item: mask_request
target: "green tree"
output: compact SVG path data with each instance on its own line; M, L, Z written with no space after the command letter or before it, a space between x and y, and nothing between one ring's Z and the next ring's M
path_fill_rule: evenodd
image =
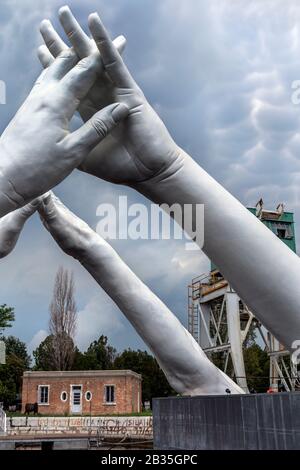
M89 355L85 352L81 352L77 347L75 347L74 358L72 368L72 370L86 370L97 369L96 365L97 365L95 360Z
M254 390L258 392L264 392L268 389L269 383L269 368L270 360L266 351L261 348L257 343L257 321L253 321L248 332L247 337L243 344L243 352L246 376L249 390ZM212 353L210 357L213 363L223 371L225 363L227 362L226 374L234 379L235 375L231 355L227 359L227 351L222 351L220 352ZM225 324L223 327L223 338L228 338L228 332ZM242 329L245 328L246 319L241 325Z
M30 367L31 359L27 351L27 349L26 344L19 339L19 338L13 336L9 336L5 338L4 337L4 341L6 346L6 352L7 356L12 358L13 357L17 358L25 365L27 369Z
M23 372L30 368L31 359L27 352L26 344L14 336L10 336L6 338L1 338L4 340L6 347L6 364L0 367L0 401L7 402L5 403L14 401L21 392Z
M262 349L256 342L251 345L244 350L244 360L247 379L248 386L249 390L253 389L259 393L266 392L269 386L269 368L270 360L267 352Z
M107 370L113 368L114 360L116 356L116 349L109 344L107 336L101 335L99 339L92 342L85 353L81 353L77 351L73 365L73 369L75 369L79 366L87 370Z
M251 341L247 347L243 348L243 353L247 382L249 390L254 390L259 393L262 392L266 392L269 386L269 369L270 359L266 351L263 350L258 344L253 341ZM211 357L214 364L222 370L223 370L226 358L226 354L223 352L212 353ZM226 371L227 375L234 378L234 372L232 360L230 355L228 362Z
M35 362L34 370L63 370L57 367L59 367L59 363L57 360L57 341L55 341L54 335L48 335L33 352L33 355ZM60 337L59 344L68 343L68 348L74 350L74 344L73 339L64 334L63 338ZM63 362L66 367L64 370L69 370L71 366L64 358L64 362ZM73 356L72 361L73 363Z
M53 364L53 350L52 339L51 335L50 335L45 338L33 352L33 356L35 361L34 369L37 370L52 370Z
M73 343L74 353L72 364L72 370L103 370L112 369L114 360L116 356L116 350L108 342L108 338L102 335L99 339L91 343L86 352L82 353ZM34 370L56 370L56 361L52 359L54 355L53 336L49 335L45 339L33 352L35 363ZM68 337L68 341L72 341L72 339Z
M176 394L176 393L169 384L165 376L154 357L145 351L128 349L123 351L120 355L115 358L114 365L114 369L130 369L142 375L142 393L143 401L150 401L155 397L162 397Z
M15 319L14 308L10 307L9 307L5 304L4 304L0 306L0 333L2 333L5 328L8 328L12 326L12 323Z
M76 345L75 347L74 354L74 358L72 366L72 370L86 370L85 364L86 366L85 358L85 354L80 351Z

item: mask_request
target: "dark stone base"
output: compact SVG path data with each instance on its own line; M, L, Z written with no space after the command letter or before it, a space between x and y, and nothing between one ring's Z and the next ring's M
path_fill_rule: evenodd
M153 400L154 449L169 450L177 449L194 450L281 450L291 450L300 449L300 392L293 392L289 393L211 396L157 398Z

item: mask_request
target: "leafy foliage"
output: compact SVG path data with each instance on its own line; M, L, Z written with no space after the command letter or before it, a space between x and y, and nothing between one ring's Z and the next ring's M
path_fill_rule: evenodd
M176 394L167 381L155 358L151 355L144 351L139 350L135 351L128 349L122 352L114 361L114 369L130 369L142 375L142 391L143 401L151 400L155 397L162 397Z
M0 338L5 341L6 349L6 364L0 366L0 401L7 403L12 403L21 392L22 380L23 372L29 369L31 360L27 352L26 344L21 341L17 338L13 336L10 336L6 338Z
M34 370L52 370L53 365L52 360L53 354L52 343L52 339L51 335L50 335L45 338L33 352L33 355L35 362Z
M15 319L14 308L10 307L9 307L5 304L4 304L0 306L0 332L3 332L4 329L12 326L12 323Z
M114 360L116 356L116 349L109 344L107 336L101 335L98 340L92 342L85 353L81 353L77 349L73 365L73 370L108 370L114 368Z
M34 370L70 370L73 363L73 356L69 356L71 361L69 364L64 356L64 360L59 362L58 359L57 343L55 335L48 335L33 352L33 356L35 360ZM59 343L68 343L68 350L74 350L74 343L72 339L65 334L61 334L59 339ZM63 364L64 369L60 368L59 364Z
M254 343L244 350L244 358L247 380L249 390L254 390L259 393L266 392L269 387L269 365L270 361L267 352L263 350L258 344Z

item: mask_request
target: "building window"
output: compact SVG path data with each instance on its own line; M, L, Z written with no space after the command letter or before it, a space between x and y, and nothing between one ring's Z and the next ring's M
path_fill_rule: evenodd
M105 403L115 404L115 386L113 385L105 385L104 395L104 399Z
M66 402L68 397L66 390L65 392L64 390L61 394L61 401Z
M38 388L38 403L41 405L45 405L49 404L49 385L40 385Z
M272 231L281 239L292 239L293 237L293 230L292 225L287 223L282 222L279 222L272 224Z
M286 231L286 229L277 229L277 235L280 239L284 239L287 238Z
M85 394L85 397L86 401L91 401L92 397L92 393L89 391L88 390Z

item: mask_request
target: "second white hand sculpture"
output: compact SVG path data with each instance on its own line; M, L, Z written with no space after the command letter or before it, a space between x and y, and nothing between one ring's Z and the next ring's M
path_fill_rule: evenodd
M152 351L171 385L177 392L186 395L239 393L243 393L242 389L210 361L191 335L183 326L176 317L166 306L132 271L121 259L111 246L97 234L85 223L65 207L53 194L48 194L39 208L44 225L59 245L65 252L78 260L117 305Z
M37 200L33 201L25 206L14 211L8 214L0 219L0 258L4 258L12 252L15 247L20 235L23 228L26 222L36 211L41 201L39 198Z

